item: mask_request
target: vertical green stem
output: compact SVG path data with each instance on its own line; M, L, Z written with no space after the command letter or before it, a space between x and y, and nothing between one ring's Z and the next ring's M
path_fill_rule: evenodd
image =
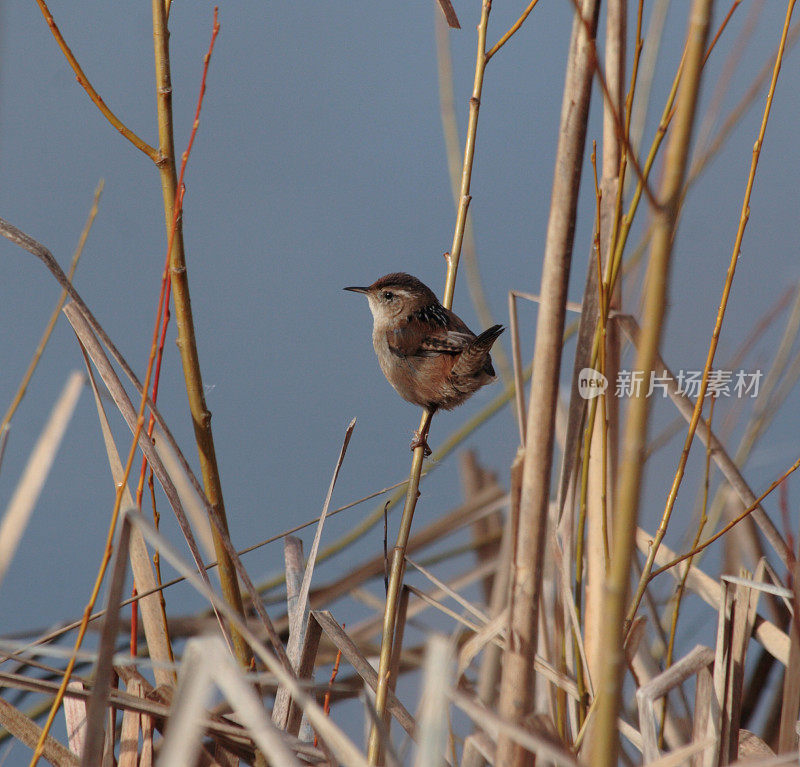
M160 160L158 164L160 175L168 236L174 226L170 263L172 286L179 346L195 436L198 447L204 490L226 534L227 524L211 426L211 415L206 405L195 335L187 275L181 218L174 223L177 183L172 114L172 100L167 13L163 0L152 0L153 28ZM233 564L220 538L220 532L211 524L216 556L220 567L220 577L224 598L240 615L244 615L243 604ZM252 656L249 647L234 628L232 634L236 656L242 665L247 666Z

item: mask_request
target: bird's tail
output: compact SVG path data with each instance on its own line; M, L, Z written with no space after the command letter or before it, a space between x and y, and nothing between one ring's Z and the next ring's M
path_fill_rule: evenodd
M494 378L495 374L489 354L490 349L505 328L499 324L491 327L484 331L471 342L468 348L464 350L455 364L452 372L456 375L475 375L483 371Z

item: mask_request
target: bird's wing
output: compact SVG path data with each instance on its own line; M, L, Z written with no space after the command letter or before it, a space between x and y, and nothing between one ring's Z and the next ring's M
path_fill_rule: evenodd
M463 351L474 338L472 334L453 331L438 330L434 333L422 335L417 327L408 325L398 328L394 328L386 332L387 341L390 351L397 356L402 357L412 356L425 357L430 357L442 354L457 354Z
M436 333L425 337L422 340L420 346L423 351L434 353L453 354L458 354L464 351L475 337L470 333L465 333L451 330Z

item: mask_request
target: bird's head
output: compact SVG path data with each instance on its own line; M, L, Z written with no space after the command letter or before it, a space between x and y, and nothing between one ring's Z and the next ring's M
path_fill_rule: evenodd
M417 278L405 273L392 273L380 278L371 285L366 287L351 286L344 289L366 295L370 309L376 322L380 324L387 323L397 318L410 315L426 307L438 304L438 300L433 292Z

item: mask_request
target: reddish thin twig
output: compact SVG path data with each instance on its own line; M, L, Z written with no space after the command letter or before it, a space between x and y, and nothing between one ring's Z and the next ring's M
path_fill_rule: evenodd
M337 676L342 655L341 650L338 650L332 670L327 690L324 696L323 705L323 711L326 716L328 716L330 712L330 707L331 693L333 685ZM314 742L314 747L317 747L318 741L317 736L315 733ZM344 622L342 625L342 629L346 628Z

